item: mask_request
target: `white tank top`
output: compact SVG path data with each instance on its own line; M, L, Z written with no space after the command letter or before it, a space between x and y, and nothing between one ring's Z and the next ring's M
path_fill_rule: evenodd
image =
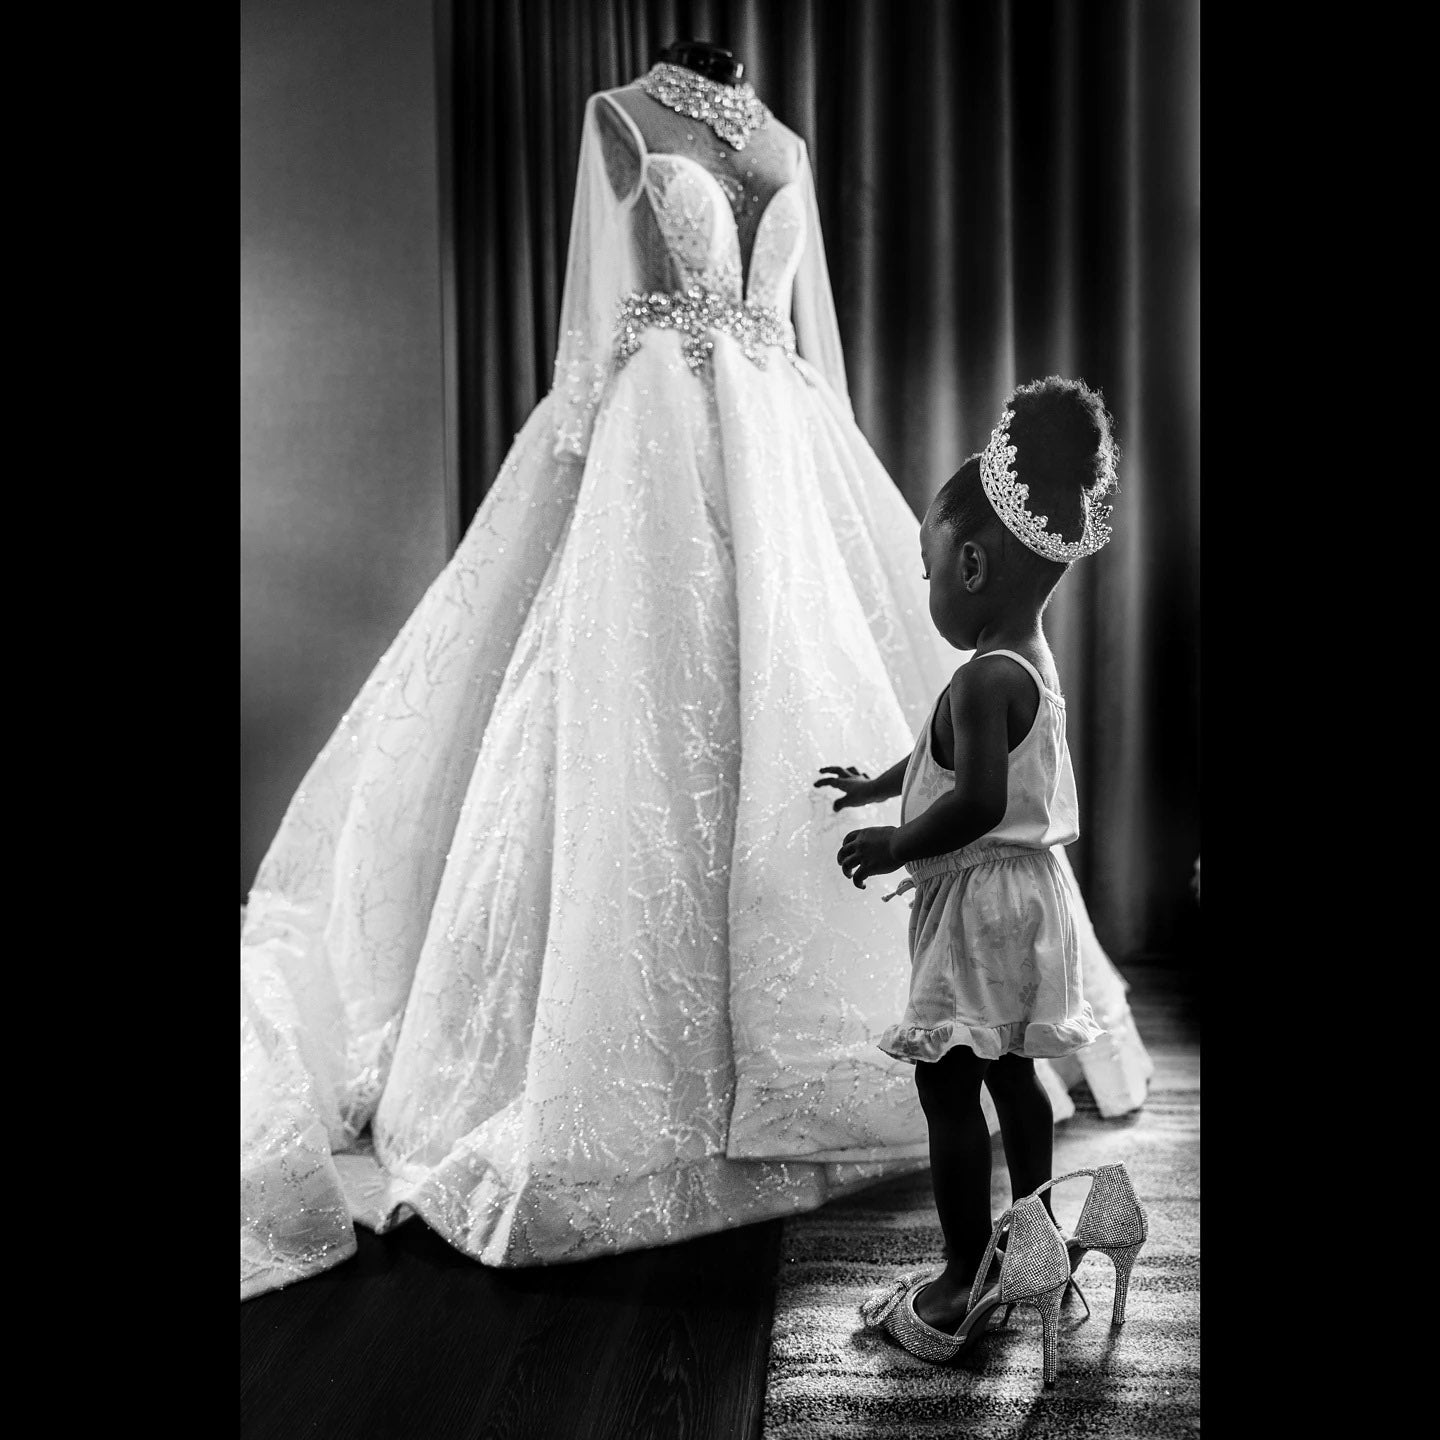
M1065 702L1060 695L1046 687L1034 665L1011 650L994 650L973 657L969 664L981 663L992 656L1007 656L1024 667L1039 688L1040 701L1032 728L1008 755L1007 807L999 824L963 849L911 862L905 868L917 877L984 861L999 847L1041 850L1071 843L1078 837L1078 808L1073 771L1065 735ZM936 710L948 698L948 686L929 713L909 762L902 787L902 824L922 813L941 796L954 791L954 771L941 766L934 758L932 736Z

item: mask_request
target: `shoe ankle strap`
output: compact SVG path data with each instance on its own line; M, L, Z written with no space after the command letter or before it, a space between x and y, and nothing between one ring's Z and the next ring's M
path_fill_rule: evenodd
M967 1309L973 1309L985 1289L985 1281L1002 1232L1008 1227L1014 1206L1001 1215L994 1225L985 1251L971 1288L967 1302Z
M1094 1177L1100 1173L1100 1168L1114 1168L1112 1167L1094 1167L1079 1169L1048 1180L1031 1192L1032 1196L1038 1196L1052 1188L1075 1178Z
M1075 1236L1096 1239L1104 1237L1107 1244L1131 1243L1135 1240L1143 1240L1149 1231L1144 1209L1136 1196L1125 1165L1118 1163L1079 1169L1054 1178L1038 1187L1029 1198L1038 1197L1053 1187L1075 1178L1093 1177L1094 1181L1075 1228Z

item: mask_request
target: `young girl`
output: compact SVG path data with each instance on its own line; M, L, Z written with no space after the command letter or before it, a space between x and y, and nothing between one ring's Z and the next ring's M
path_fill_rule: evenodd
M1115 487L1115 448L1102 399L1081 382L1052 377L1016 389L984 452L967 460L929 506L919 535L931 616L941 636L958 649L975 651L942 692L910 755L873 780L851 767L825 766L816 785L840 789L835 809L902 796L901 823L847 833L837 859L853 884L906 867L914 893L909 931L912 974L907 1012L879 1040L883 1051L913 1064L927 1122L934 1197L946 1244L945 1269L903 1298L930 1333L900 1323L886 1326L904 1344L931 1359L946 1359L983 1326L999 1297L979 1270L991 1255L990 1136L979 1098L982 1082L994 1101L1014 1198L1028 1196L1051 1178L1052 1112L1033 1059L1069 1055L1103 1034L1082 995L1074 896L1055 852L1078 836L1076 795L1055 665L1040 622L1050 595L1073 559L1092 553L1110 537L1100 496Z

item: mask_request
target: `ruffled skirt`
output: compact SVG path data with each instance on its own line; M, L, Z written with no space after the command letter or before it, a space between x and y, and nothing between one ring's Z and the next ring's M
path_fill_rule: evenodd
M886 1029L878 1042L881 1049L899 1060L934 1062L959 1045L988 1060L1009 1054L1048 1059L1070 1056L1099 1039L1103 1032L1085 998L1082 982L1079 903L1067 869L1052 850L976 845L921 870L915 879L909 929L911 972L909 999L901 1022Z

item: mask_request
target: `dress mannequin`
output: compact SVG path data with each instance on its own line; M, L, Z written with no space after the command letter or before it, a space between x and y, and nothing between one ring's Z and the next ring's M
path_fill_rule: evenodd
M729 49L708 42L692 40L678 40L665 47L656 54L657 61L683 66L715 82L732 86L739 84L743 76L744 66Z

